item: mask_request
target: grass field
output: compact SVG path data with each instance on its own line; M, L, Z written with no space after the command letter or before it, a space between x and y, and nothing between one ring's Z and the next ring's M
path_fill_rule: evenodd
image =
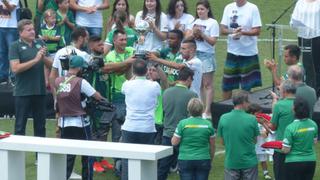
M291 0L254 0L250 1L254 3L259 7L263 24L269 24L285 9L294 1ZM216 46L216 54L217 66L218 68L215 74L215 78L214 82L215 88L215 101L221 100L221 85L223 66L226 53L226 42L224 41L225 37L221 37ZM270 74L262 65L263 59L267 58L271 58L272 54L271 47L271 43L267 41L261 41L259 44L259 54L263 79L263 88L266 87L271 86L271 79ZM220 154L215 157L210 175L210 180L215 179L219 180L223 179L223 168L224 154ZM27 180L34 180L36 175L36 167L34 164L35 158L34 154L28 153L26 163ZM222 0L216 1L210 0L214 15L219 22L221 19L224 6L233 0L228 0L224 1ZM143 0L129 0L130 6L131 14L135 15L137 11L142 9ZM12 132L14 121L10 119L0 120L0 129L6 131ZM97 180L109 180L118 179L110 171L100 174L95 174L94 179ZM55 121L47 121L47 137L54 137ZM261 39L271 39L271 32L267 30L266 26L262 26L262 30ZM288 39L296 39L295 33L290 30L284 30L283 38ZM196 0L187 0L190 13L194 14L195 8ZM279 24L288 24L290 15L292 11L292 8L279 22ZM167 8L167 4L169 0L161 0L163 12L165 12ZM27 135L32 135L31 128L32 130L32 121L28 122ZM318 163L317 167L315 179L320 179L320 167ZM29 5L33 11L34 10L36 0L29 0ZM179 179L177 175L173 174L168 178L172 180ZM105 21L109 16L110 10L108 10L104 13ZM78 160L76 168L76 172L80 173L80 164ZM223 147L217 142L217 151L222 151ZM282 73L286 68L280 60L278 63L282 64ZM269 169L272 173L272 164L270 164ZM290 43L291 42L284 42L283 45ZM278 50L276 53L276 57L278 57ZM317 149L319 149L320 145L317 145ZM318 161L320 156L318 151ZM110 0L112 4L114 0ZM262 180L261 173L260 173L260 177Z

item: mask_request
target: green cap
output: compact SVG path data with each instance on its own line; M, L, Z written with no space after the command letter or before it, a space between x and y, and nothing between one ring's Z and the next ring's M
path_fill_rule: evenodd
M72 56L69 63L69 67L72 68L79 68L88 67L88 66L87 64L81 56Z

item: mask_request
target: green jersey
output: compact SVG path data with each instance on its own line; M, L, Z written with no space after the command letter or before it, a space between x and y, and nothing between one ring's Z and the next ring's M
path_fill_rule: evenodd
M163 92L162 90L160 96L158 96L157 101L157 105L155 111L155 123L159 125L162 125L163 123L163 115L164 117L162 102L162 98Z
M286 155L286 159L285 162L297 162L312 161L316 161L316 155L314 147L314 142L317 138L318 130L318 128L316 124L313 120L309 119L304 119L302 120L296 120L286 127L284 135L283 144L283 145L291 148L291 151Z
M177 63L183 63L183 60L180 53L178 52L175 54L172 53L172 49L170 48L164 48L159 51L160 57L161 58L166 60L169 61ZM179 73L179 70L163 65L162 67L167 76L169 82L173 82L176 81Z
M38 4L38 0L37 0L36 5L36 16L42 16L43 12L44 12L48 9L52 9L56 11L58 8L58 6L56 2L54 1L56 0L44 0L44 4L43 2L44 6L43 11L39 11Z
M61 39L58 46L63 47L67 45L70 45L71 41L71 35L72 29L65 23L61 24L62 20L63 22L64 17L58 9L57 12L57 24L59 24L60 29ZM71 23L75 24L75 21L74 16L71 10L68 10L66 16L66 17Z
M137 41L138 40L138 36L137 32L133 29L129 27L125 26L127 27L124 27L124 31L126 32L127 38L127 47L133 47ZM113 46L113 41L114 31L117 29L113 29L113 30L109 32L105 41L105 43Z
M317 100L316 91L312 88L304 83L300 83L302 84L298 84L297 87L295 95L297 97L299 96L304 98L308 103L310 110L309 117L312 117L314 108L314 106Z
M225 153L225 158L224 165L225 163L225 168L230 169L244 169L251 168L257 165L258 161L257 160L255 148L255 142L258 135L260 134L257 122L255 116L249 114L242 110L238 110L234 109L234 110L221 116L218 126L218 136L222 138L224 142L226 154Z
M180 121L175 131L174 135L180 138L179 154L178 159L181 160L202 160L211 159L210 154L210 137L214 138L214 130L211 123L207 120L203 119L199 117L191 117Z
M51 38L60 37L60 27L59 27L56 25L50 28L45 24L44 23L41 27L40 31L40 35L42 36L46 36ZM56 53L59 47L59 41L47 40L45 41L47 48L48 52L51 53Z

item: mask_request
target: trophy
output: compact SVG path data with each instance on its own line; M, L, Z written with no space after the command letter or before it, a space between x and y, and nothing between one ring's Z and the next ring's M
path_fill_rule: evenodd
M136 51L135 53L135 57L143 59L145 59L146 50L145 49L144 45L145 41L145 37L150 30L149 23L147 21L143 20L136 24L135 30L139 35L138 43L136 43L135 47Z

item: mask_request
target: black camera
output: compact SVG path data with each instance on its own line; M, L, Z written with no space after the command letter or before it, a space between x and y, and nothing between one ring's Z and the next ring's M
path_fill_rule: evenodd
M93 111L95 110L105 112L114 112L116 109L116 107L110 102L106 99L103 99L99 101L93 98L88 98L90 99L86 102L87 106L86 107L88 111L89 109L89 113L90 115L90 110Z
M59 59L61 63L62 70L69 70L69 62L70 60L68 55L63 55L65 56L60 56Z

